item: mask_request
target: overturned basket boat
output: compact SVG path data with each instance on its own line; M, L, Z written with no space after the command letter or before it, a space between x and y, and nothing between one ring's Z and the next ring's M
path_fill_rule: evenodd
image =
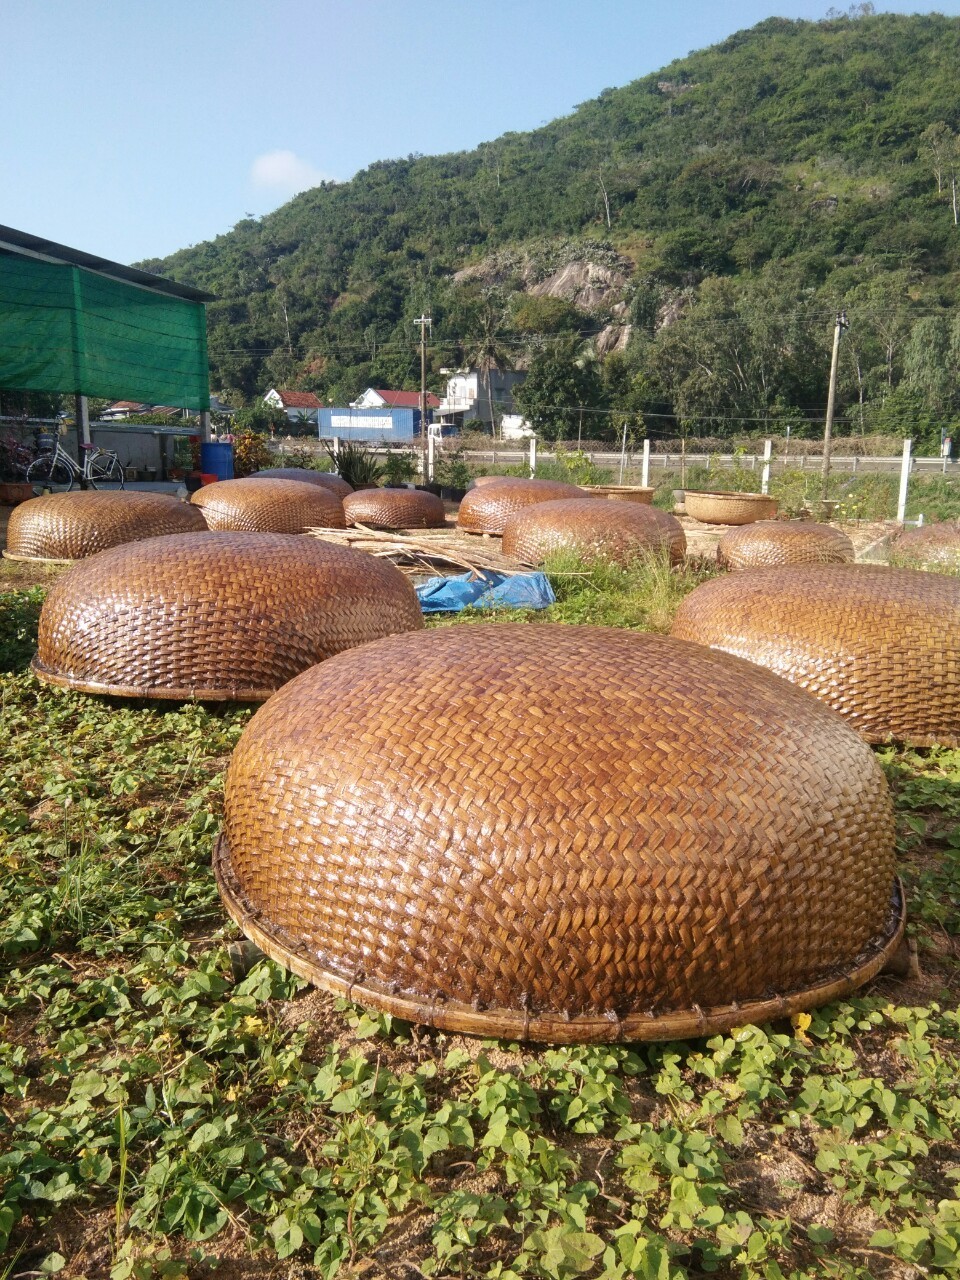
M703 523L737 525L749 524L755 521L771 519L777 513L778 502L769 496L755 493L736 493L687 490L684 500L686 514Z
M680 522L672 515L646 505L611 502L595 498L582 498L536 504L509 517L504 526L502 549L503 554L525 564L538 565L549 555L560 550L569 551L586 560L603 558L623 565L645 554L666 554L672 564L680 563L685 556L686 538Z
M793 682L836 709L870 742L901 741L914 745L960 745L960 581L939 575L868 565L825 565L762 569L718 578L697 587L681 604L673 623L673 635L743 657Z
M82 559L116 545L169 534L206 531L207 525L201 510L170 495L135 492L90 490L45 495L27 501L14 509L9 518L5 557L12 560L67 562Z
M948 573L960 572L960 521L946 521L900 531L891 538L889 550L890 563L894 566Z
M264 534L205 533L167 537L116 547L77 564L52 586L42 608L34 672L46 682L86 692L149 698L261 701L306 668L350 647L401 631L420 628L424 624L413 586L397 568L369 555L307 537Z
M421 490L402 488L375 488L361 491L347 496L343 501L344 516L348 527L359 524L390 530L445 527L446 515L442 500L434 494Z
M590 496L647 505L651 505L656 492L655 488L651 486L600 485L588 485L583 488Z
M577 486L555 481L508 478L505 482L486 485L468 492L459 505L457 524L460 528L472 533L500 535L509 516L526 507L539 503L584 497L584 491Z
M828 525L803 520L791 521L761 521L732 529L721 537L717 550L718 564L733 570L808 564L849 563L854 561L854 546L849 537L841 531Z
M204 487L193 495L191 501L200 507L210 529L218 531L248 532L299 533L312 526L345 527L345 519L341 500L325 486L294 480L250 477L243 479L221 481Z
M508 625L447 628L394 637L335 657L292 681L257 713L238 742L227 774L224 829L215 852L215 870L225 906L244 931L269 955L328 990L402 1017L453 1031L560 1042L660 1039L702 1035L793 1013L846 994L876 974L901 938L903 904L894 887L894 827L886 780L870 749L833 712L785 682L740 660L663 637L604 628Z
M272 478L279 479L295 480L324 487L341 499L353 492L352 486L336 473L319 472L307 467L281 467L264 469L253 473L249 478L256 479Z

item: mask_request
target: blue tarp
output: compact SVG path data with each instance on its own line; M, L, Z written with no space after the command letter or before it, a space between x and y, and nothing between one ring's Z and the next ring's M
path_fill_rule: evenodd
M476 578L470 573L457 576L432 578L416 589L423 613L458 611L468 607L543 609L554 603L556 599L547 577L541 573L507 575L488 571Z

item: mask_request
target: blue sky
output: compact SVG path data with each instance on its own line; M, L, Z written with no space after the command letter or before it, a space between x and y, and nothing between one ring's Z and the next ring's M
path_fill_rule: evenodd
M610 86L619 86L772 15L818 20L832 7L828 0L471 0L74 0L1 0L3 126L0 132L0 222L123 262L166 253L224 232L248 213L259 217L323 176L343 180L376 159L466 149L507 131L533 129ZM960 0L934 5L876 4L886 11L960 13Z

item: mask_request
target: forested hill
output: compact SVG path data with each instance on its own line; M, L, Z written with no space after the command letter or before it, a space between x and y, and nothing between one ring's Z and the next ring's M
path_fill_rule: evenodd
M851 326L843 346L841 409L851 428L956 413L960 332L950 313L960 295L960 242L954 182L960 181L960 18L874 14L861 4L854 15L810 23L773 18L578 107L572 114L530 133L511 133L469 152L377 162L348 182L315 187L261 220L246 219L217 239L141 265L217 293L209 312L213 385L249 398L275 384L307 387L340 401L369 385L415 385L413 317L425 310L435 318L432 369L488 352L529 365L537 382L550 358L580 370L567 395L601 409L669 415L725 432L752 418L815 418L822 410L834 309L845 306ZM563 369L553 368L552 399L563 394Z

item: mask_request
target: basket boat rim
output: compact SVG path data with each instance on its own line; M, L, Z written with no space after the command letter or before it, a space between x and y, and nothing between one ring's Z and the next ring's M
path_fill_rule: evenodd
M45 665L37 653L31 663L31 670L36 677L48 684L82 693L129 698L139 698L185 702L192 701L215 702L264 702L277 691L276 687L265 689L222 686L214 689L178 686L131 686L76 679L53 670Z
M56 558L48 557L30 556L14 553L4 549L1 554L3 558L15 562L56 565L71 565L77 563L77 560L72 558Z
M450 1032L542 1043L604 1043L658 1041L707 1037L744 1024L761 1023L802 1012L847 995L878 975L902 943L906 923L905 894L900 877L895 877L884 937L873 940L849 967L823 975L809 987L729 1005L676 1010L635 1012L624 1016L596 1014L565 1017L559 1013L537 1014L508 1009L477 1009L461 1002L399 995L383 987L350 978L321 967L305 948L298 948L293 939L282 937L250 902L233 872L226 834L221 832L213 845L212 864L223 906L242 932L273 959L325 991L407 1020Z
M767 503L774 503L778 501L770 495L747 491L716 491L687 489L683 491L687 496L717 498L741 501L747 499Z

